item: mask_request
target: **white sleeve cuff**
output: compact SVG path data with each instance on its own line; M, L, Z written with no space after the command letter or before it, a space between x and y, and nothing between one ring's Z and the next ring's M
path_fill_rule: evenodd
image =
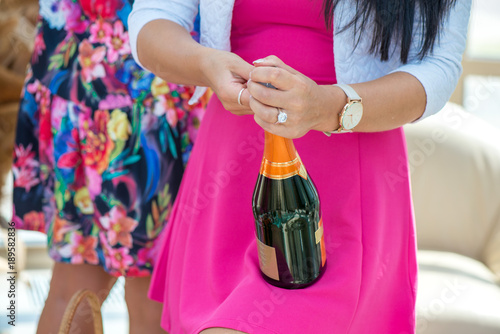
M418 79L424 88L426 95L426 105L424 113L416 121L422 120L436 113L442 109L451 96L455 88L462 71L460 63L456 64L443 62L437 58L425 60L426 66L421 66L417 63L404 65L392 72L406 72Z
M407 64L401 66L392 72L406 72L417 78L424 87L427 99L425 110L423 114L417 121L421 120L440 111L448 101L456 87L462 71L462 56L465 50L468 25L471 7L471 0L458 0L455 4L442 26L442 31L439 37L437 37L433 51L421 60L418 57L415 51L420 49L418 45L414 45ZM414 35L414 43L420 43L421 34Z

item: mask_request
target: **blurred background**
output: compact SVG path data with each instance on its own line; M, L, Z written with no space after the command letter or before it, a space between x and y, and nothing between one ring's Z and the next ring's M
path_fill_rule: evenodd
M417 124L406 126L418 236L420 273L417 309L417 333L434 334L459 333L500 333L500 84L500 0L474 0L467 47L463 62L464 71L457 88L449 103L439 115ZM12 214L10 193L12 188L10 168L18 104L26 66L31 56L38 6L37 0L0 0L0 221L8 222ZM5 230L0 230L0 310L0 334L15 333L35 333L37 320L48 292L52 262L46 252L46 238L40 232L17 231L16 268L18 273L17 288L17 314L16 327L9 326L4 314L7 301ZM128 318L123 296L123 281L119 279L102 309L105 333L128 333Z

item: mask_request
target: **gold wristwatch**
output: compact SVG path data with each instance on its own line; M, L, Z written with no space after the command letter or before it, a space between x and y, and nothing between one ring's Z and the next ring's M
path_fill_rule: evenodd
M339 114L339 121L340 125L338 129L331 132L324 132L328 137L333 133L345 133L352 132L355 126L357 126L361 120L363 113L363 106L361 97L359 96L353 88L348 85L344 84L336 84L332 86L336 86L341 88L347 96L347 103Z

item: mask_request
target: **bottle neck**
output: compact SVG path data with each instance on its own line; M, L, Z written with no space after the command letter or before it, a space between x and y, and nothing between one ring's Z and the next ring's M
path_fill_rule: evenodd
M265 137L264 158L270 162L277 163L284 163L293 161L297 156L297 152L293 143L293 140L275 135L266 131L265 133Z
M299 175L305 179L307 179L307 173L297 152L293 143L293 140L275 135L265 131L265 141L264 154L260 170L260 174L272 179L285 179L295 175Z

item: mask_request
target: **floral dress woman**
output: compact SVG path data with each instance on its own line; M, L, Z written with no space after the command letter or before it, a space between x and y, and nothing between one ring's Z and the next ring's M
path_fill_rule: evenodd
M18 228L40 231L47 233L50 256L56 261L77 264L87 263L102 266L111 276L150 276L160 234L169 215L204 112L205 100L190 107L188 100L192 93L192 88L170 84L139 68L131 56L127 28L127 18L131 10L132 0L40 0L40 16L31 64L28 71L19 113L13 165L14 185L14 220Z

